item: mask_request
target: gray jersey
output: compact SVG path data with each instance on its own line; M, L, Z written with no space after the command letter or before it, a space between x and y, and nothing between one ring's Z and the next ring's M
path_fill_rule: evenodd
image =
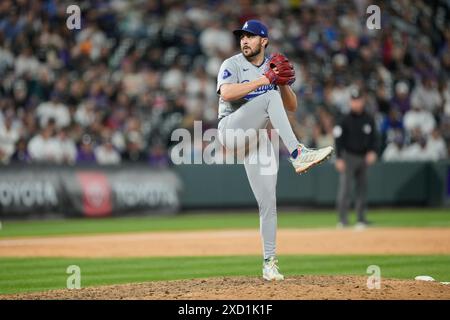
M267 56L260 67L254 65L247 60L242 53L240 53L225 60L222 64L218 75L217 84L217 93L220 95L220 89L221 85L229 83L243 83L258 79L264 74L264 70L268 60ZM218 117L219 119L234 112L237 109L243 104L258 96L263 94L271 90L275 90L278 88L274 85L271 84L262 86L251 92L241 99L229 102L224 101L221 97L219 97L219 104Z
M269 121L277 131L284 144L291 153L299 147L299 142L292 129L284 107L282 98L276 86L272 85L267 85L258 88L238 101L226 102L220 99L219 106L219 118L227 116L218 123L219 135L219 140L225 148L235 151L245 149L246 142L251 142L247 139L227 139L227 130L233 131L239 129L245 130L252 129L258 130L266 128ZM263 243L264 259L276 256L276 233L277 223L276 194L277 170L267 171L267 163L257 160L255 165L244 159L244 165L249 182L258 204L260 216L260 227ZM218 74L217 93L222 85L228 83L245 83L261 77L268 62L267 57L261 66L255 66L246 60L242 54L238 54L224 61ZM248 150L247 159L260 159L259 150L260 146L269 146L270 154L276 154L272 147L272 142L267 135L266 131L266 135L258 136L258 144L252 144ZM269 153L264 153L265 158Z

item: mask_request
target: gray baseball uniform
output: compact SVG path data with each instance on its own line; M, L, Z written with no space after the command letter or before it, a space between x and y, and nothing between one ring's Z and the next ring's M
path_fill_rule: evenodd
M241 99L230 102L219 99L219 135L225 138L227 130L266 129L269 120L278 133L291 154L299 146L299 142L293 132L286 113L280 93L275 85L266 85L258 88ZM263 164L259 161L244 161L245 168L249 182L258 204L260 217L260 228L263 245L264 259L275 256L276 248L276 231L277 225L276 194L277 170L270 174L262 174ZM261 77L264 73L264 69L268 59L266 58L261 66L256 66L251 63L240 53L224 61L219 71L217 85L217 93L220 94L220 87L224 84L249 82ZM266 133L258 137L258 144L250 140L250 148L245 159L255 158L259 148L263 145L268 145L273 154L272 145ZM244 147L238 140L222 139L222 143L227 149L236 150Z

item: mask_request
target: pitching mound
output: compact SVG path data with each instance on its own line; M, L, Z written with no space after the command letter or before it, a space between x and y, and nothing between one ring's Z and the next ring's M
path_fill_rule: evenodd
M217 278L151 282L108 286L93 287L76 290L55 290L45 292L0 296L0 299L111 299L119 300L126 299L160 300L187 299L204 299L211 300L232 299L255 300L262 299L266 300L303 299L380 299L384 300L393 299L450 299L450 286L435 282L426 282L410 280L404 280L382 279L380 289L367 289L367 277L357 276L297 276L288 278L284 281L278 282L268 282L256 277L223 277Z

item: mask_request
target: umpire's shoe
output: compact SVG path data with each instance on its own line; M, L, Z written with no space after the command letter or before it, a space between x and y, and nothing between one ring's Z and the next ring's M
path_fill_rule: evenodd
M284 276L278 272L278 261L273 257L271 257L263 262L263 277L265 280L272 281L284 280Z
M313 149L307 148L303 145L300 145L297 150L297 156L294 158L290 156L290 160L294 167L296 172L300 174L304 173L312 167L319 164L324 161L330 158L334 149L331 146L318 149Z

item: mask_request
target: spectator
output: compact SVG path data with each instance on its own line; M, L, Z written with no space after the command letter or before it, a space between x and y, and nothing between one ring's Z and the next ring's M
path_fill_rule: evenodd
M78 50L85 54L89 56L92 61L96 61L100 58L102 49L107 45L107 40L104 32L99 29L96 23L90 23L80 31L77 36Z
M124 61L122 68L123 70L123 78L122 82L124 91L131 97L134 97L141 94L145 91L145 85L144 76L143 72L137 72L135 64L130 61ZM176 79L180 81L182 79Z
M200 36L199 42L203 51L210 56L213 56L218 53L222 53L227 56L234 48L235 42L233 38L231 33L227 31L221 23L220 20L212 18L209 26L204 29Z
M153 166L158 167L166 167L169 163L169 159L167 151L162 143L156 143L149 149L148 163Z
M61 95L56 92L52 93L50 101L44 102L40 104L36 110L36 114L39 120L40 126L43 127L47 125L49 119L54 119L55 123L58 128L63 128L69 125L71 120L69 111L66 105L61 102Z
M314 144L315 148L321 148L327 146L334 145L334 139L333 132L334 124L332 115L322 108L320 108L318 113L319 115L319 123L315 125L314 134L313 132L314 138Z
M427 147L427 139L423 135L418 138L418 141L408 146L404 152L403 160L408 161L433 161L438 160L438 154L433 150Z
M20 76L25 74L32 75L32 76L37 74L40 66L39 62L33 54L31 48L29 47L25 47L17 58L15 62L15 73Z
M355 9L351 8L347 13L341 15L339 19L339 25L343 30L344 32L349 33L356 33L354 34L359 35L361 34L363 29L357 12Z
M162 80L162 87L167 90L174 92L178 92L182 90L182 88L184 85L184 79L185 75L183 74L183 70L178 60L174 65L172 65L170 69L163 75Z
M391 102L391 104L392 108L400 112L402 116L408 111L411 109L409 93L409 88L407 83L403 81L399 81L395 86L395 94Z
M394 138L394 136L398 131L403 132L404 127L403 126L402 115L397 109L391 108L388 115L384 116L380 126L380 131L382 139L382 147L384 150L385 144L384 146L385 141L392 141Z
M442 81L440 87L440 92L443 99L443 116L447 116L450 117L450 80L445 80L447 81ZM450 52L449 55L450 57Z
M431 134L432 130L436 127L436 122L433 116L430 111L423 109L420 104L415 104L412 109L405 114L404 119L404 126L408 133L412 133L413 130L417 128L420 129L421 133L427 135Z
M376 99L378 107L378 111L384 116L389 114L390 112L391 107L390 105L389 96L385 86L383 85L379 85L376 92Z
M15 151L15 143L19 140L20 134L20 128L18 123L14 122L13 115L7 115L4 119L0 119L0 163L6 164L10 162L11 157Z
M104 165L110 165L119 164L121 161L121 157L119 153L114 147L111 140L109 139L105 139L102 144L96 147L95 150L95 157L98 163Z
M77 152L76 161L77 164L95 164L96 162L96 158L93 149L94 149L93 144L92 137L86 134L82 137L82 139L80 145Z
M345 114L349 113L350 109L349 107L350 97L350 87L345 85L344 80L342 79L338 79L336 84L331 91L331 102L336 109L337 109L340 114Z
M6 71L12 67L14 63L14 57L9 48L5 47L4 48L0 46L0 72L2 73L6 73Z
M29 141L28 146L28 152L33 162L39 162L56 163L58 158L59 147L58 142L54 136L54 130L52 126L47 126L42 128L39 134L35 136Z
M382 160L387 162L400 161L404 161L405 159L404 139L402 134L401 131L397 131L392 139L392 142L388 143L388 144L384 151L382 155Z
M11 158L12 161L19 163L30 163L32 160L27 149L27 142L24 138L20 138L18 142L17 141L17 146L15 151Z
M93 101L92 100L88 100L83 103L77 107L77 109L75 115L74 114L75 121L84 127L88 127L92 124L94 123L96 115L95 114L95 105Z
M137 131L133 131L128 134L127 141L126 149L122 157L124 161L133 162L142 162L147 160L147 158L144 152L143 151L144 144L140 135Z
M59 129L56 137L58 145L57 151L56 162L62 164L69 164L71 165L75 163L77 153L76 146L75 142L69 137L67 129Z
M439 130L436 127L432 132L432 133L428 138L426 146L428 152L429 152L434 155L433 156L432 158L436 160L442 160L447 159L448 156L447 149L445 142L441 135Z
M434 82L430 76L424 76L421 82L413 91L411 95L411 102L412 106L418 108L422 108L430 113L435 114L438 112L442 102L442 99L437 88L435 86Z

